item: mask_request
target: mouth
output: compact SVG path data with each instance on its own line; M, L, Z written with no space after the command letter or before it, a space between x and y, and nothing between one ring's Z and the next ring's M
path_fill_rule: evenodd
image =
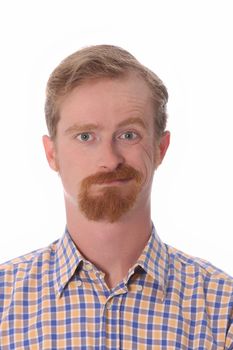
M114 185L118 185L127 184L130 180L131 182L132 178L127 178L129 179L116 179L106 180L102 183L100 185L108 186L109 184L109 186L112 185L110 186Z

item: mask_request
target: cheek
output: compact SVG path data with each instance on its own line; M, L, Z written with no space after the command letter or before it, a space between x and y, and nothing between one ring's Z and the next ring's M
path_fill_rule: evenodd
M79 154L73 145L70 143L63 141L58 145L57 154L57 159L60 170L60 171L65 172L71 171L72 172L74 168L78 167L82 170L82 154Z
M138 165L138 170L142 172L144 180L143 183L144 185L151 184L152 180L153 180L153 176L155 168L155 154L154 147L149 145L144 145L142 144L141 146L140 155L138 158L140 162Z
M65 152L64 149L61 153L58 152L57 159L58 172L63 185L65 191L72 192L76 191L79 183L82 176L82 172L84 167L76 160L79 158L72 156L74 155L70 152Z

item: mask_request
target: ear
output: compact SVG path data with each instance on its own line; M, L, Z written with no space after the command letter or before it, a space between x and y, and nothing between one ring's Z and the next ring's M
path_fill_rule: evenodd
M48 163L52 170L57 171L58 171L58 164L57 160L55 143L49 136L45 135L44 135L42 139L46 156Z
M159 141L159 144L157 145L156 156L155 163L156 161L156 168L161 164L169 146L170 142L170 133L169 131L165 131L162 135Z

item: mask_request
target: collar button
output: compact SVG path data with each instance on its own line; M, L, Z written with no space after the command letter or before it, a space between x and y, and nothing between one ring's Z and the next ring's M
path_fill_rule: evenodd
M87 263L85 265L84 263L83 269L86 271L91 271L92 269L92 268L91 264Z

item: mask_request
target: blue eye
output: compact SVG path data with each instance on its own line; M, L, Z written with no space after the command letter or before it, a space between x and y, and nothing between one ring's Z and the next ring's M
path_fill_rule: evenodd
M77 139L82 142L85 142L93 140L93 136L89 133L88 132L84 132L80 134L77 136Z
M134 139L138 138L138 134L135 134L137 133L130 131L128 131L124 133L120 136L120 139L127 140L136 140Z

